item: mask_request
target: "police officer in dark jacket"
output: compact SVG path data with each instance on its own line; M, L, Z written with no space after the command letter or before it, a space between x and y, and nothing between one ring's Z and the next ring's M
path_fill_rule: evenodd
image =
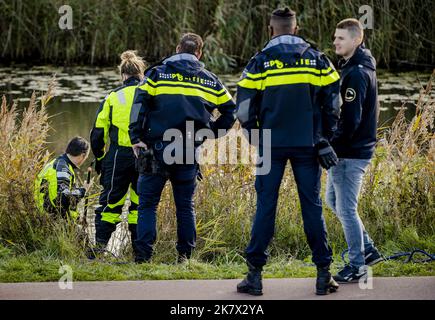
M196 239L195 217L193 199L198 171L198 167L194 159L196 147L202 142L195 139L196 132L201 129L209 129L216 133L218 129L230 129L235 121L235 105L230 94L215 75L205 69L200 60L203 44L201 37L191 32L183 36L177 48L178 52L147 72L145 81L137 88L131 115L130 130L131 142L138 155L143 154L139 159L147 158L149 160L139 162L140 175L138 184L139 202L138 232L136 262L140 263L149 261L152 255L154 243L156 239L156 211L165 183L169 179L172 185L176 208L178 241L176 246L180 261L190 258ZM164 153L169 149L176 145L174 157L181 156L178 160L168 159L173 153ZM215 120L211 114L217 108L221 115ZM164 137L169 132L176 133L172 140ZM182 136L181 142L173 139Z
M349 263L333 278L339 282L356 282L366 274L366 265L372 265L382 260L382 258L365 229L357 211L358 198L363 177L375 149L378 111L377 104L377 91L376 62L371 53L362 43L364 35L361 23L355 19L347 19L342 21L337 25L334 44L338 55L344 58L338 63L341 71L341 95L343 100L338 127L332 139L332 145L339 158L339 163L328 171L326 194L326 200L328 204L337 215L342 223L349 251Z
M138 174L135 168L135 158L128 132L131 108L136 87L144 76L145 64L141 57L137 56L135 51L129 50L121 53L121 62L119 68L123 82L123 84L109 93L99 107L94 126L91 132L91 147L96 159L96 173L101 174L100 183L104 187L99 199L99 206L96 210L95 222L97 251L104 250L116 226L121 220L122 209L129 193L130 203L128 211L128 221L133 247L136 236L138 211L137 210L138 203L137 186ZM94 257L92 252L89 257Z
M322 212L322 203L320 197L321 164L324 168L328 168L336 163L336 156L328 142L336 128L340 103L339 94L339 76L326 56L300 37L296 36L297 26L295 13L288 8L274 10L272 14L269 28L272 38L262 51L253 57L246 68L238 85L237 96L238 118L244 128L251 132L250 139L254 129L260 129L259 154L263 155L267 152L271 153L271 171L261 175L257 174L255 185L257 193L257 209L252 230L251 240L246 250L249 274L237 287L238 291L255 295L262 295L261 271L267 260L267 248L273 236L279 189L287 161L290 160L298 189L307 240L312 252L312 258L318 269L316 294L324 294L335 291L338 286L333 280L329 271L329 266L332 261L332 252L327 241L327 233ZM268 128L271 135L271 145L267 146L262 142Z

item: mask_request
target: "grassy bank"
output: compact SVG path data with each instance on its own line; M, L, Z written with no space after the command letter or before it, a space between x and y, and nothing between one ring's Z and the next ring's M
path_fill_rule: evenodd
M0 154L0 281L49 280L58 279L58 267L64 263L72 266L78 279L84 280L156 278L190 278L239 277L244 269L243 252L249 240L255 204L254 178L251 165L235 165L203 166L204 180L199 183L195 198L197 215L197 247L194 253L194 261L186 266L170 264L175 261L176 223L172 194L169 184L164 190L158 212L158 236L152 265L134 266L128 245L115 252L120 258L105 257L102 261L90 262L86 260L78 228L61 220L52 219L36 210L33 198L33 182L37 173L51 157L47 152L46 141L49 129L45 107L53 95L54 86L40 100L34 95L25 111L21 115L3 99L0 120L0 142L3 147ZM433 75L426 88L422 88L415 115L411 121L407 121L401 111L391 127L379 129L379 144L363 184L359 211L366 228L381 251L386 255L418 248L435 253L435 171L435 149L434 128L435 104L429 93L435 80ZM311 275L314 269L305 265L310 263L310 251L306 242L294 179L288 167L281 186L276 225L276 235L270 246L271 263L266 270L269 277ZM434 264L403 264L399 262L389 262L375 267L375 274L395 276L407 274L421 275L434 274ZM325 216L330 242L336 256L346 247L341 225L333 213L325 205ZM96 204L98 188L94 183L90 200L91 205ZM128 237L125 223L121 223L117 236ZM127 264L116 264L122 260Z
M358 9L363 5L371 5L374 15L374 29L367 31L367 43L382 66L388 66L404 61L429 65L435 63L434 44L434 11L431 1L391 0L352 1L348 0L299 0L295 1L249 0L226 1L222 0L131 0L97 1L75 0L67 2L73 9L73 30L62 30L57 26L61 16L57 10L65 3L59 0L43 0L35 1L12 0L0 2L2 17L0 21L0 55L3 61L25 62L37 60L44 63L116 64L120 53L127 49L137 49L148 61L156 61L162 57L173 52L180 34L187 31L197 32L206 39L205 58L207 65L215 71L228 72L235 68L243 66L267 39L268 14L280 4L290 4L299 14L300 33L332 56L332 36L337 22L344 18L361 16Z
M59 270L61 266L68 265L73 269L73 281L150 280L201 279L228 279L243 278L246 272L246 265L238 259L212 264L203 262L195 259L183 264L167 263L158 263L154 262L149 264L137 265L131 262L122 263L118 260L108 258L103 261L95 261L91 262L83 259L55 259L46 252L40 251L24 256L16 255L8 249L0 248L0 282L33 282L58 281L60 277ZM277 257L272 259L264 268L264 278L289 278L316 277L316 268L307 261L281 258ZM406 263L399 261L389 261L373 266L373 276L398 277L396 276L435 276L435 263ZM341 264L337 262L332 266L332 271L337 271ZM340 262L339 257L335 259Z

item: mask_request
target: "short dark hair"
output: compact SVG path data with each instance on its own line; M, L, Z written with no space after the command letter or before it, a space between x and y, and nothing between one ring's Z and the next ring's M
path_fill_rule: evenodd
M293 28L295 28L297 24L296 17L296 12L287 7L282 7L284 8L279 8L274 10L271 15L270 21L275 27L280 29L280 31L289 31Z
M194 54L197 52L202 50L204 44L202 38L198 35L194 33L185 33L187 34L183 34L180 40L179 47L179 52L182 53L187 53Z
M70 140L68 144L65 152L73 156L78 156L82 154L87 153L89 149L89 142L85 139L79 136L76 136Z
M339 29L344 29L348 30L352 37L355 38L359 37L362 41L364 37L364 28L360 21L356 19L352 18L348 18L341 21L337 24L336 28Z

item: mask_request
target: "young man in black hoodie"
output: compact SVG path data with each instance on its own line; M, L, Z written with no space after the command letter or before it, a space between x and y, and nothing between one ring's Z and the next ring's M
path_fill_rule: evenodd
M376 62L371 53L363 44L364 32L361 23L355 19L345 19L337 25L334 44L336 49L336 54L342 57L339 66L341 73L341 86L340 91L343 102L338 127L332 139L331 143L339 159L339 163L334 167L328 170L328 175L326 191L326 202L337 215L342 224L349 251L349 263L333 278L338 282L356 282L367 273L364 265L372 265L382 260L382 258L365 229L357 211L358 197L361 188L363 177L375 149L378 111L377 104L377 93Z

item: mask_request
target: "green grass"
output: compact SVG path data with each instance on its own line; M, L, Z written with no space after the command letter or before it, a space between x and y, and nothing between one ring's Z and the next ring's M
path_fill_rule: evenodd
M214 278L240 278L245 270L243 252L249 240L256 200L253 180L252 167L239 165L203 166L204 179L198 186L195 198L197 218L197 245L194 255L195 262L185 265L166 264L175 261L176 221L172 193L169 187L165 188L158 211L157 222L158 235L152 264L142 266L86 261L77 228L61 219L55 219L37 210L32 196L35 176L50 156L46 149L46 140L49 128L45 105L51 96L53 86L43 98L41 106L34 95L20 118L14 106L9 106L4 97L0 109L0 144L4 147L0 153L0 281L44 281L59 279L58 269L61 264L69 264L74 270L76 280L108 280ZM358 209L367 230L378 248L386 255L418 248L435 254L435 174L434 170L435 158L434 128L435 106L433 99L428 99L435 79L435 73L417 103L415 115L411 121L405 119L403 109L398 115L391 127L379 132L379 142L374 159L365 176ZM282 183L276 221L276 235L270 247L271 262L266 269L266 277L303 276L314 275L314 268L303 266L309 262L310 251L305 237L295 181L288 169ZM402 275L434 275L434 264L406 264L390 262L375 268L375 275L393 276ZM337 255L345 246L342 227L336 216L325 206L324 216L328 231L329 242ZM121 253L121 259L128 260L132 255ZM98 197L91 197L91 208Z
M242 278L247 270L246 265L237 258L232 262L219 262L213 264L199 261L195 259L183 264L175 264L175 257L173 263L152 263L138 265L128 261L120 261L112 258L96 261L91 261L84 259L69 259L65 260L54 257L42 251L36 251L28 255L15 255L12 250L1 246L0 251L0 282L35 282L58 281L60 277L59 268L63 265L68 265L72 268L74 281L103 281L148 280L202 279L231 279ZM316 273L315 267L311 265L308 258L303 261L290 258L274 257L266 266L264 272L264 278L290 278L315 277ZM388 261L380 263L373 267L373 275L390 277L407 276L435 276L435 263L406 263L399 261ZM341 265L341 259L336 255L332 270L336 271Z

